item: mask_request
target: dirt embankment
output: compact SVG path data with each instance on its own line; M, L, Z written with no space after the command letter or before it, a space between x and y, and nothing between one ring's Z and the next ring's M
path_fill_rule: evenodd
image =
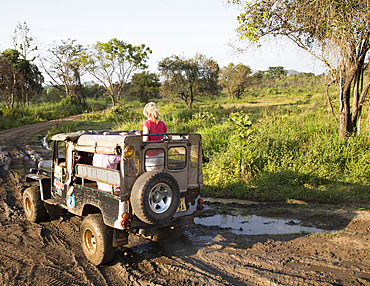
M21 202L22 191L28 186L23 177L32 163L29 156L48 157L48 152L29 146L31 136L47 130L59 122L54 121L0 132L0 254L0 285L370 285L370 214L368 210L353 212L342 210L305 210L286 208L282 205L278 208L265 205L251 206L234 205L229 209L242 208L252 214L265 214L303 220L311 225L336 231L318 234L270 235L239 235L222 228L197 225L190 229L181 240L175 243L160 245L139 237L130 237L130 246L123 248L118 248L115 260L108 265L95 267L84 257L79 240L79 227L81 219L64 212L59 216L37 224L29 223L24 217Z

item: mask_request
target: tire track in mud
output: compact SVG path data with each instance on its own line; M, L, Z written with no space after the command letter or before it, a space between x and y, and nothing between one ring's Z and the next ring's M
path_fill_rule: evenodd
M99 276L99 271L95 266L85 265L77 262L83 260L81 250L80 257L76 258L78 237L76 233L76 223L72 223L66 222L65 224L53 220L44 222L40 224L29 223L24 217L21 199L22 192L27 186L16 172L0 168L0 174L1 178L0 195L1 198L0 205L1 212L0 217L0 225L1 229L0 238L0 285L104 285L105 281L104 277ZM20 152L12 148L9 153L11 157L12 162L11 166L17 168L22 174L29 163L27 160L20 159L13 155ZM74 232L70 230L74 228Z
M104 278L96 267L87 262L82 257L82 251L78 250L78 236L76 232L76 224L67 222L64 224L54 220L47 221L40 224L29 223L24 217L21 199L22 192L28 185L19 177L25 175L29 167L34 166L26 152L27 146L24 145L30 137L48 129L55 125L63 124L69 121L79 120L80 116L74 116L67 120L42 123L17 128L0 132L0 144L5 145L1 149L5 151L8 156L6 163L0 169L0 225L1 229L0 238L0 285L107 285Z

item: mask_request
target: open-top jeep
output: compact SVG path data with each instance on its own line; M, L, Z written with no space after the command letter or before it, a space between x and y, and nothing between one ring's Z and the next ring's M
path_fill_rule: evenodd
M200 187L202 187L202 143L200 133L170 133L160 141L143 141L143 137L149 135L135 135L135 132L126 132L80 131L73 133L56 134L52 137L53 145L53 159L39 162L38 169L25 176L28 182L36 181L32 187L26 189L23 194L23 205L26 217L32 222L42 221L57 206L67 209L70 213L83 217L80 229L81 244L86 257L96 265L109 262L115 257L116 247L127 244L129 234L134 233L159 240L178 239L183 233L184 229L192 225L197 210L202 208L200 196ZM99 154L121 155L117 170L93 166L93 156ZM110 192L100 190L97 186L98 182L110 185Z

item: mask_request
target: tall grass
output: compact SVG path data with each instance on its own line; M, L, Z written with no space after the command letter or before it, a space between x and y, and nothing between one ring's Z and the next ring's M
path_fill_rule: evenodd
M345 141L338 138L337 124L326 103L325 87L320 83L312 86L306 83L291 85L283 81L274 86L250 89L241 100L231 99L224 94L217 98L199 98L192 110L187 109L181 101L174 99L162 99L156 101L161 111L162 119L167 125L169 132L198 132L202 135L204 154L210 159L209 163L203 165L204 181L203 195L219 197L231 197L262 201L284 201L291 199L322 203L370 203L370 136L362 130L361 136L348 137ZM91 123L98 122L114 125L116 130L137 130L142 128L142 123L145 119L142 113L144 105L138 101L127 100L114 109L110 109L102 113L84 114L84 120ZM368 116L365 109L362 118ZM331 91L333 97L336 91Z
M100 110L104 109L106 105L103 101L99 100L88 99L85 106L71 102L67 100L63 100L58 103L47 103L31 104L25 107L21 107L17 106L12 109L7 109L4 105L0 105L0 130L4 130L20 126L36 123L57 119L63 118L78 114Z
M217 128L224 134L218 134L218 138L228 137L227 144L224 139L221 150L218 143L205 149L218 150L209 153L211 160L203 169L206 184L205 191L207 195L253 199L263 201L284 201L288 199L296 199L322 203L366 202L370 202L370 197L368 189L370 181L370 138L366 133L359 137L350 137L346 140L339 140L336 121L329 115L326 107L322 104L313 109L307 107L315 106L315 102L310 101L303 104L291 105L281 107L267 107L255 117L247 140L241 138L240 130L229 128ZM203 130L205 145L217 142Z

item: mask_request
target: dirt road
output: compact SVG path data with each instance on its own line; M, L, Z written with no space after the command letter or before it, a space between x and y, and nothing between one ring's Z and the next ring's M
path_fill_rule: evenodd
M60 122L54 121L0 132L0 285L214 285L370 285L370 214L368 210L350 212L345 210L312 208L294 208L285 206L257 205L250 206L232 205L229 209L241 208L251 214L265 214L301 220L314 226L336 230L332 232L309 234L305 233L285 235L247 235L235 234L226 229L196 225L186 233L180 241L171 244L159 245L145 239L133 236L128 247L118 249L115 260L108 265L96 267L84 257L79 241L79 227L81 219L64 212L59 216L41 223L32 224L25 219L21 204L21 195L27 184L23 177L32 163L29 156L48 157L49 153L42 148L31 147L30 143L33 135L47 130ZM208 208L218 212L226 208L209 204Z

